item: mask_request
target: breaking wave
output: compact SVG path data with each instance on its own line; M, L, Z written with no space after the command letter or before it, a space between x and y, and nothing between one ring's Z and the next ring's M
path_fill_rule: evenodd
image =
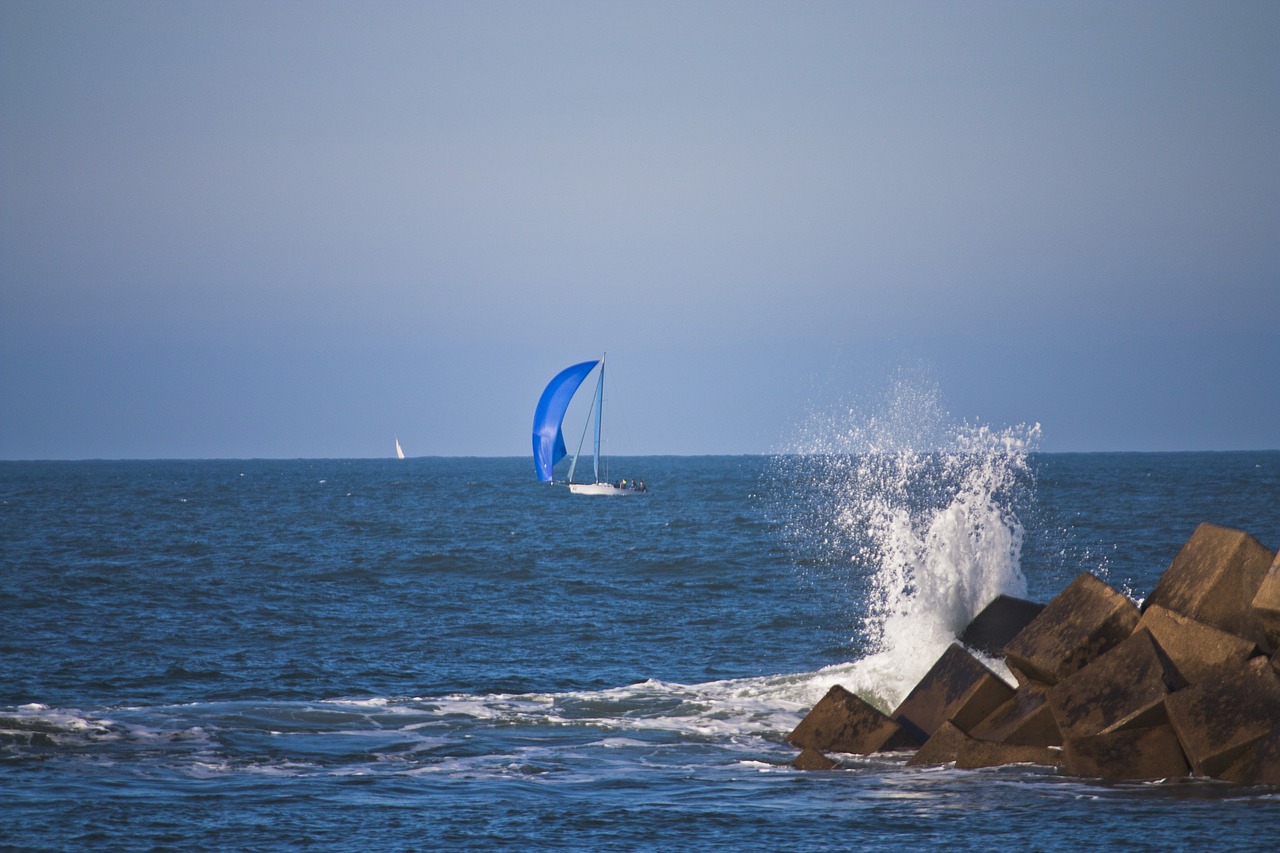
M1024 531L1018 512L1034 498L1034 479L1027 460L1039 437L1039 424L996 429L984 424L957 423L943 410L937 386L898 378L880 404L812 414L800 427L792 451L776 457L775 476L784 481L791 500L778 506L786 536L801 565L811 567L816 585L841 594L851 603L852 641L862 655L840 671L840 683L885 710L895 707L975 615L999 594L1025 597L1027 584L1019 565Z

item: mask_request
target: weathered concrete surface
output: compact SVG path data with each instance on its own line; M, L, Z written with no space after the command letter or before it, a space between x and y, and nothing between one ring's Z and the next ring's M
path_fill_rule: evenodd
M1265 651L1273 654L1280 651L1280 551L1276 556L1260 584L1257 592L1251 602L1258 631L1256 638Z
M793 767L802 770L828 770L837 767L836 763L819 751L810 747L805 747L793 763Z
M1280 787L1280 723L1270 733L1253 746L1243 752L1241 756L1220 774L1218 778L1244 785L1263 785Z
M949 721L943 723L932 736L912 757L907 763L907 766L933 766L956 762L961 745L971 738Z
M960 729L966 731L1012 697L1014 691L958 643L952 643L894 712L892 718L922 741L932 736L943 722L950 721Z
M1185 681L1155 641L1150 631L1141 629L1099 657L1089 665L1064 679L1048 691L1047 701L1056 722L1065 739L1094 735L1141 720L1148 725L1166 722L1163 701L1171 692L1185 686Z
M1187 681L1193 684L1222 671L1234 669L1242 665L1255 653L1256 644L1251 640L1231 634L1197 621L1157 604L1146 607L1138 624L1138 630L1147 628Z
M1277 725L1268 737L1263 740L1255 750L1255 758L1252 769L1252 773L1247 783L1254 785L1266 785L1280 787L1280 725Z
M1254 613L1253 600L1274 558L1273 553L1247 533L1203 522L1178 552L1145 603L1146 608L1160 605L1195 620L1246 639L1257 639L1260 632Z
M1063 751L1067 773L1078 776L1100 778L1107 781L1134 780L1146 780L1187 776L1190 769L1177 737L1171 726L1167 724L1148 728L1133 729L1066 739Z
M812 748L821 752L839 752L859 754L869 754L877 751L911 748L919 745L920 741L905 731L902 726L854 694L839 685L834 685L792 732L787 739L793 745Z
M1047 604L1044 610L1006 645L1006 663L1027 677L1052 685L1080 669L1131 635L1140 617L1138 609L1128 598L1091 574L1085 573L1076 577L1066 589Z
M968 738L959 745L955 766L960 769L972 769L1026 763L1048 766L1060 767L1063 763L1061 750L1051 747L1043 747L1003 744L972 738Z
M1207 776L1219 776L1247 750L1269 735L1280 719L1280 677L1266 657L1256 657L1236 670L1198 683L1166 697L1165 704L1170 722L1195 773Z
M959 643L992 657L1002 657L1004 647L1044 609L1045 605L1001 594L986 606L968 625L959 637Z
M976 738L1015 745L1036 746L1060 746L1064 740L1046 700L1049 687L1035 682L1029 682L1019 687L1012 698L970 729L970 735Z

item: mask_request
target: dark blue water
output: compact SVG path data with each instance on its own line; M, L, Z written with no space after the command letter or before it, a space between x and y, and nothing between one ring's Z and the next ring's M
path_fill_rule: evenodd
M614 460L653 489L648 496L591 499L533 481L526 459L469 459L0 463L0 849L64 850L241 849L889 849L943 846L952 849L1266 849L1275 845L1280 793L1203 781L1105 786L1029 766L980 771L907 769L904 756L875 756L831 773L794 772L785 735L824 689L868 653L861 630L877 567L852 560L814 517L839 512L795 464L762 456ZM1019 563L1030 597L1046 601L1080 571L1093 571L1138 599L1145 595L1200 520L1246 529L1272 549L1280 544L1280 452L1278 453L1033 455L1025 489L1003 501L1025 530Z

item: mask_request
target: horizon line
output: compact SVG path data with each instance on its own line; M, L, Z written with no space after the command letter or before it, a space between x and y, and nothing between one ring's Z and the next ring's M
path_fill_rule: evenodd
M417 459L441 460L448 459L520 460L527 459L527 455L497 454L424 454L398 459L392 456L237 456L147 457L142 456L100 457L0 457L0 463L25 463L130 462L190 462L321 461L376 461L405 462ZM1072 455L1167 455L1190 454L1279 453L1280 448L1265 448L1158 450L1036 450L1028 452L1028 456ZM866 455L841 453L808 453L792 451L772 452L610 454L610 458L764 458L813 456Z

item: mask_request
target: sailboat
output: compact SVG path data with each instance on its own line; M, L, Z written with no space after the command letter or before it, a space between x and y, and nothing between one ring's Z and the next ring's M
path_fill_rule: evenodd
M398 435L395 439L395 451L397 459L404 459L405 455L398 440Z
M575 494L608 495L644 494L645 487L621 481L617 484L600 481L600 444L603 409L604 377L604 356L599 360L585 361L568 367L558 373L546 386L535 409L532 438L535 471L540 482L553 482L553 466L567 455L562 433L562 423L569 404L580 385L596 366L600 367L593 401L594 439L593 481L589 483L574 483L574 476L581 451L581 439L570 466L567 481L571 492Z

